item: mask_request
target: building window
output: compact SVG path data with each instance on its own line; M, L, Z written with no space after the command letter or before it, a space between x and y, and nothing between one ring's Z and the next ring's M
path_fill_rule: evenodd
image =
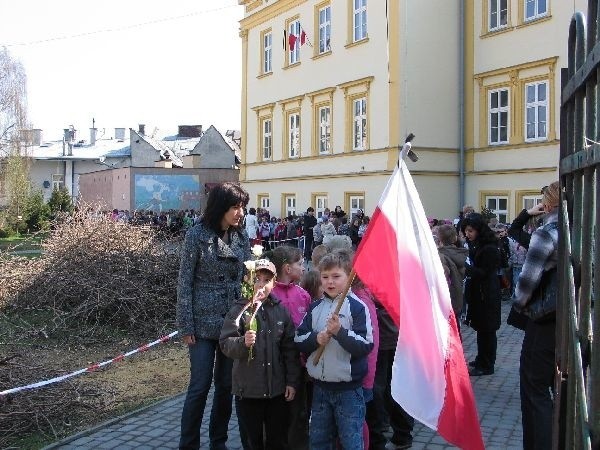
M320 219L323 215L325 209L328 208L328 197L325 195L316 195L314 199L316 217Z
M270 212L270 198L268 194L259 194L258 197L258 203L259 207Z
M367 0L353 0L353 43L364 39L367 37Z
M263 34L262 45L263 65L262 69L264 74L271 73L272 71L272 32L268 31Z
M355 216L359 209L364 212L365 208L365 200L364 193L347 193L347 209L350 218Z
M327 154L331 152L331 111L330 106L323 106L318 109L319 123L318 131L319 135L319 154Z
M542 203L542 195L524 195L522 198L522 209L524 209L528 210L541 203Z
M506 27L508 23L508 0L489 0L489 31L495 30Z
M318 10L319 20L319 55L330 51L331 49L330 45L331 35L331 9L330 4Z
M289 158L297 158L300 154L300 113L290 113L288 116L288 154Z
M296 214L296 196L294 195L285 195L284 199L285 205L285 217L292 215L292 216Z
M365 150L367 147L367 101L365 96L354 100L352 105L353 109L353 150Z
M542 17L546 16L548 12L548 0L524 0L525 4L525 20L527 21L536 19Z
M272 160L272 120L269 118L262 120L262 152L263 160Z
M508 143L509 123L508 125L509 105L509 92L507 88L489 91L489 145Z
M52 184L53 190L57 190L61 189L64 185L64 175L60 174L53 174L52 177ZM105 180L106 182L106 177Z
M525 85L525 125L526 133L525 140L529 142L547 139L548 86L548 81L532 83Z
M486 196L485 201L486 207L494 213L495 213L499 223L507 223L508 219L508 196Z
M296 63L300 61L301 34L302 33L300 21L298 20L294 20L289 23L288 30L288 64L291 65ZM295 38L291 38L292 35Z

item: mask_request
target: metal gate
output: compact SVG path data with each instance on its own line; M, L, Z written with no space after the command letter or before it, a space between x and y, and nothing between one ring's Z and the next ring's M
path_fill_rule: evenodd
M595 248L600 241L600 119L600 36L598 0L589 0L587 21L584 13L575 13L570 23L568 47L568 69L562 69L561 137L560 152L560 179L563 192L559 220L561 225L559 258L561 299L558 306L556 352L557 364L554 439L554 449L600 449L600 313L598 302L598 281L600 277L600 254Z

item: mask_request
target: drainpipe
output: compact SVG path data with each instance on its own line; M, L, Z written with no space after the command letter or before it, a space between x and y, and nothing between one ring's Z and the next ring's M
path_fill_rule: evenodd
M465 203L465 131L464 116L465 104L464 100L465 94L465 66L465 20L464 16L465 10L465 0L460 0L459 25L459 84L458 88L459 96L459 124L460 128L459 133L459 203L458 207L460 211Z

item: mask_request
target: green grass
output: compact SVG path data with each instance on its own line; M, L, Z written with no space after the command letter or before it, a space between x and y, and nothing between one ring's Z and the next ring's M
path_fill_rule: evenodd
M0 250L4 251L13 249L18 250L39 250L42 241L45 237L45 233L39 233L32 235L14 235L4 238L0 238Z
M13 448L21 450L37 450L42 448L56 441L53 437L45 436L38 432L35 432L19 438L10 441L8 448Z

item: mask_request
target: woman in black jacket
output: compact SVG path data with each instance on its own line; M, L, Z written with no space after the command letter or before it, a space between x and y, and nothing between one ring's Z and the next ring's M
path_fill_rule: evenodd
M472 214L463 220L461 226L469 244L469 258L465 267L467 276L466 297L468 303L467 324L477 331L477 345L478 353L476 359L469 363L470 367L469 374L473 376L490 375L494 373L497 345L496 332L500 326L501 305L500 288L497 272L500 265L500 254L495 235L480 214Z

